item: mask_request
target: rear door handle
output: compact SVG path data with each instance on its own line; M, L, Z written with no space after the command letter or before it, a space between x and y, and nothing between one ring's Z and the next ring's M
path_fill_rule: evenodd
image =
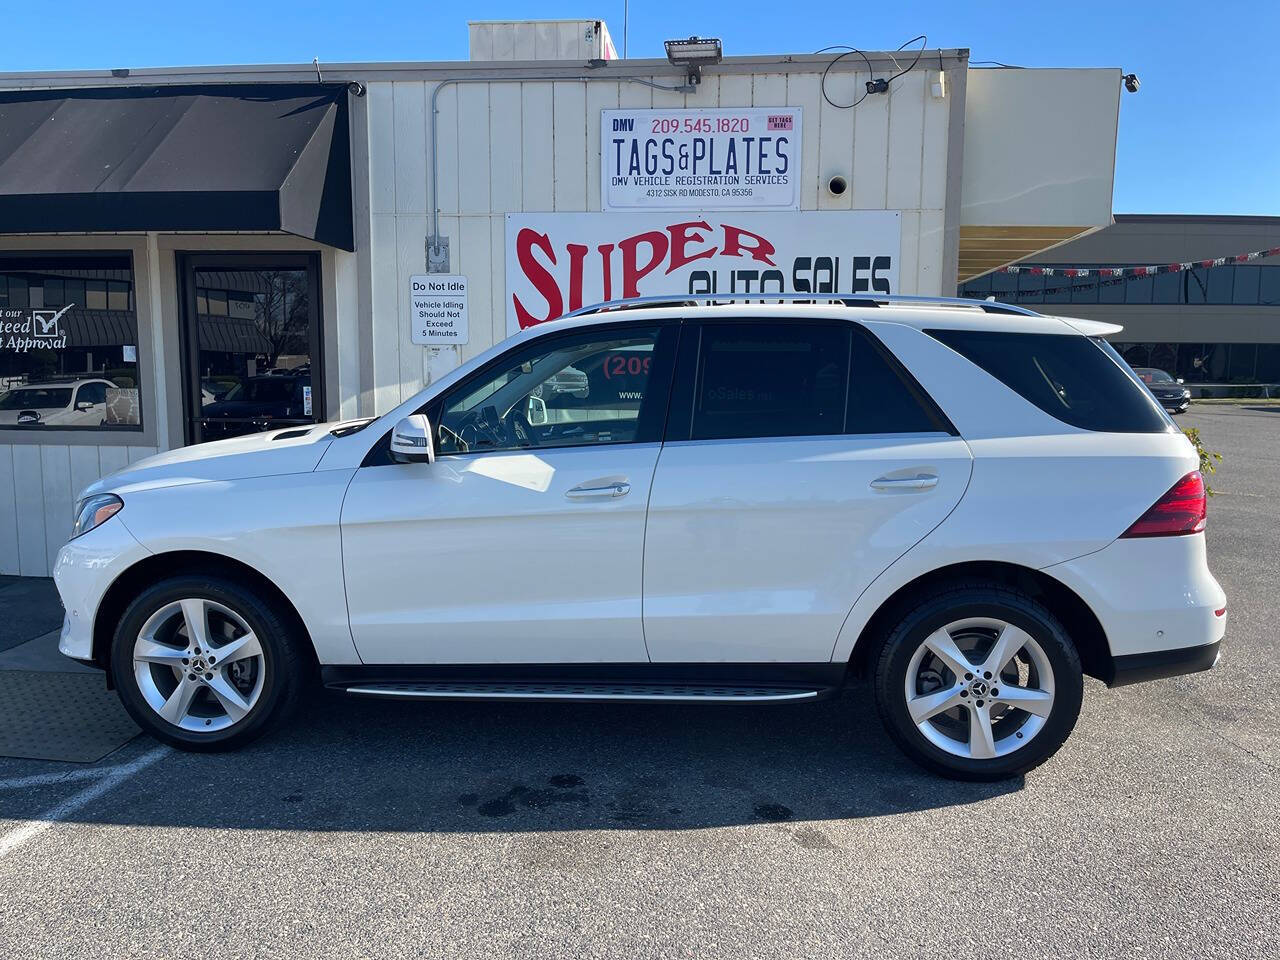
M631 485L625 481L614 482L596 485L580 485L570 489L564 494L567 498L576 500L587 499L616 498L624 496L630 492Z
M870 488L880 490L925 490L935 487L938 482L938 476L931 474L920 474L910 477L881 477L871 481Z

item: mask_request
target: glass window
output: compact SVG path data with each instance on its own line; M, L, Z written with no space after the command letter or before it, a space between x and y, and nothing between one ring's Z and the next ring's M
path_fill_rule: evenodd
M1231 344L1228 351L1228 373L1227 378L1229 382L1248 382L1254 380L1257 354L1256 344Z
M1275 305L1280 304L1280 266L1274 267L1260 267L1259 302L1264 305ZM11 288L10 295L13 296Z
M1206 302L1213 304L1229 304L1233 302L1233 283L1235 279L1235 267L1230 265L1223 265L1210 268L1207 272L1207 289Z
M697 367L691 435L693 440L765 437L832 435L843 434L848 391L851 327L846 324L813 324L795 321L779 323L746 323L704 324Z
M1020 303L1040 303L1046 301L1045 290L1047 281L1051 287L1055 278L1047 278L1043 275L1024 272L1015 275L1017 280L1017 292L1016 301Z
M1256 375L1259 382L1274 383L1280 382L1280 344L1257 344L1257 358Z
M1231 302L1239 305L1251 305L1259 303L1259 275L1262 268L1258 266L1246 265L1238 265L1230 269L1234 269L1234 288L1232 294Z
M1012 333L963 330L933 330L925 331L962 355L1045 412L1069 424L1087 430L1130 433L1165 432L1170 423L1142 383L1106 341L1076 335Z
M887 351L879 342L857 327L853 335L849 395L844 432L850 434L884 434L934 432L954 432L951 425L918 385L905 372L900 373Z
M1071 303L1095 303L1099 301L1098 277L1093 273L1088 276L1075 278L1071 292Z
M1182 302L1185 273L1166 273L1156 275L1153 279L1151 302L1157 304L1177 304ZM1203 302L1203 298L1198 302Z
M1154 278L1150 276L1135 277L1125 277L1124 287L1126 304L1152 304L1152 298L1154 282Z
M0 255L0 288L6 295L0 306L0 429L140 430L137 314L134 309L132 263L128 254L67 254ZM114 306L109 306L109 289L114 289Z
M319 361L320 315L314 292L319 277L315 259L307 254L190 255L185 262L184 281L192 295L183 308L188 337L188 433L192 443L311 423L324 420L322 366ZM228 305L232 300L242 305L230 315Z
M542 447L557 447L654 441L659 438L666 400L666 378L652 391L660 328L652 327L551 338L513 353L476 380L465 382L443 401L437 427L437 452L442 455Z
M108 310L107 287L107 281L103 279L86 279L86 297L85 304L87 308L94 310Z
M1098 289L1098 302L1105 304L1120 304L1125 302L1127 279L1123 277L1106 277L1104 278L1095 278Z

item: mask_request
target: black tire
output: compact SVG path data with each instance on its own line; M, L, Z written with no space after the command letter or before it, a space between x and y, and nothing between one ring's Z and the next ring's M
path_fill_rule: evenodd
M1073 729L1080 711L1083 692L1083 676L1078 652L1058 618L1040 602L1018 590L1001 585L977 582L958 584L907 609L885 637L876 662L873 682L878 711L890 736L909 757L929 771L954 779L970 781L996 781L1020 775L1040 765L1056 752ZM929 635L943 626L968 618L993 618L1012 624L1027 632L1042 649L1052 668L1055 688L1052 708L1041 729L1024 745L1003 756L986 759L959 756L937 746L920 731L908 712L906 688L907 670L917 649Z
M282 613L276 605L248 586L220 577L182 575L161 581L145 590L127 607L114 633L110 655L113 676L122 704L137 724L156 739L184 750L204 752L231 750L250 742L283 720L296 708L310 674L309 663L303 652L306 638L299 636L292 617ZM240 616L254 633L261 644L263 681L260 694L249 712L226 729L209 732L194 732L165 721L148 703L138 685L133 662L134 642L149 618L166 605L185 598L205 599L224 605Z

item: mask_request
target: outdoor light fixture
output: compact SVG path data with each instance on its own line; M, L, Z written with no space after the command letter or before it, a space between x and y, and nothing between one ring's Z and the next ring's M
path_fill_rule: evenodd
M1136 74L1130 73L1123 76L1122 80L1126 89L1130 93L1137 93L1140 87L1140 81Z
M721 40L717 38L700 38L695 36L684 40L667 40L664 44L669 62L686 70L687 80L686 89L691 92L700 83L702 67L719 63L723 57Z

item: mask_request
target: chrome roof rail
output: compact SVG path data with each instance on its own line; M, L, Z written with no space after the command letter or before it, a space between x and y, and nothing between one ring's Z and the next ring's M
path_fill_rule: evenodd
M876 307L896 304L928 306L977 308L987 313L1019 315L1038 317L1044 315L1024 307L995 301L968 298L903 295L869 294L777 293L753 294L744 292L736 297L723 294L654 295L625 299L616 299L583 307L564 316L575 317L615 310L667 307L725 305L740 302L755 304L775 302L838 304L851 307L862 306Z

